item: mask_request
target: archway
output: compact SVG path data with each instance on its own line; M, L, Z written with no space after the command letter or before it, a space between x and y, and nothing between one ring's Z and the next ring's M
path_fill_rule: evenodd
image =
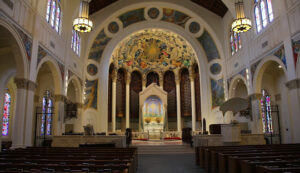
M11 125L9 129L10 133L9 140L12 140L14 147L23 146L24 135L20 132L24 132L24 126L25 116L23 116L26 108L25 108L24 104L26 97L26 90L19 90L22 86L15 87L14 80L15 79L26 81L28 72L28 57L23 44L22 40L14 27L4 21L0 19L0 74L0 114L1 112L0 121L0 126L2 130L2 128L4 101L5 94L8 88L15 88L15 91L10 91L15 93L13 97L14 104L12 109L15 109L11 113L18 116L11 115L10 121L13 121L13 124L19 124L15 126ZM0 138L0 145L1 143L1 137ZM20 127L19 125L23 123Z
M51 140L52 136L57 135L61 135L62 131L63 113L64 100L62 97L62 79L59 68L55 61L48 57L45 57L43 61L38 67L38 72L36 77L36 81L37 87L35 91L35 101L34 106L36 115L34 120L35 122L35 145L39 146L42 145L45 140Z
M260 100L260 114L259 125L262 133L266 133L265 134L269 141L271 140L275 143L279 143L281 140L285 142L291 142L291 130L288 129L291 125L288 107L288 102L289 98L288 94L288 90L285 84L287 80L286 75L286 70L284 65L278 59L273 57L267 58L258 65L258 69L255 73L254 80L255 92L263 94ZM271 123L272 120L272 129L265 125L267 123ZM270 139L271 133L276 138Z

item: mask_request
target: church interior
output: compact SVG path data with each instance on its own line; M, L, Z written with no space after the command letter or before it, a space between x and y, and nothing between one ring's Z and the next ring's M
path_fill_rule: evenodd
M300 0L0 0L0 126L2 130L0 137L0 172L133 172L231 172L300 172L300 130L297 128L300 122L300 34Z

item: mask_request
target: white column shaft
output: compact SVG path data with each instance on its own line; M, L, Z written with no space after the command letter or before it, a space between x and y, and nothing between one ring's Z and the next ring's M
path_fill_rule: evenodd
M25 114L26 93L28 92L24 89L17 89L16 100L16 105L15 114L13 122L14 122L13 128L12 141L12 148L17 148L24 147L24 136Z
M112 132L115 132L116 128L116 81L113 81L112 84Z
M192 131L195 131L196 129L196 111L195 96L195 91L194 80L191 80L191 95L192 111Z
M177 131L180 132L181 130L181 111L180 96L180 84L178 83L176 83L176 92L177 108Z
M126 85L126 128L130 128L130 116L129 118L130 110L130 86L128 82Z

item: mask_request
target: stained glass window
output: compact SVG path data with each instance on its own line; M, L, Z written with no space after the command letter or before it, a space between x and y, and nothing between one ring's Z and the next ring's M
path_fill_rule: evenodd
M50 97L50 92L48 91L46 91L46 95L43 97L42 104L42 110L41 127L41 136L45 135L45 131L46 133L46 135L51 135L52 128L52 124L53 106L53 102L51 98Z
M74 52L78 55L80 55L80 43L81 41L79 33L77 32L73 29L72 34L72 40L71 47Z
M241 40L240 33L238 33L232 32L230 35L230 40L231 50L231 54L234 55L238 50L242 48L242 44Z
M9 127L10 110L11 104L11 97L9 93L7 92L5 93L4 104L3 118L2 129L2 136L6 136L8 135Z
M48 0L46 14L46 20L51 26L53 28L58 32L60 32L61 18L61 14L60 1L54 0Z
M262 97L260 101L261 103L261 112L263 128L263 132L266 133L273 133L272 122L271 106L271 102L270 95L269 96L266 90L262 90Z
M257 31L258 32L259 32L264 28L271 22L273 21L274 17L272 7L272 1L270 0L254 0L254 12L255 20Z

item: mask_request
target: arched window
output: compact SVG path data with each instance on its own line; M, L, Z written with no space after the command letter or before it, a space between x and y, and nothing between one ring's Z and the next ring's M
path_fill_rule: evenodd
M72 32L72 40L71 47L74 52L79 56L80 54L80 43L81 41L79 33L73 29Z
M239 49L241 49L242 48L242 44L241 40L240 33L232 32L231 31L230 38L231 52L233 56Z
M2 132L2 136L6 136L8 135L9 127L10 110L11 104L11 97L8 91L7 93L6 91L4 99L4 104L3 119Z
M256 27L258 33L270 23L273 21L274 17L272 8L272 4L271 0L254 0L254 12Z
M53 103L52 99L50 97L50 92L48 91L46 91L42 101L42 113L41 130L41 136L48 135L48 136L52 134L52 127ZM46 131L46 135L45 133Z
M263 132L266 133L273 133L272 122L271 107L271 103L270 94L269 96L266 90L262 90L262 97L260 101L261 103L261 112L263 128Z
M51 26L53 28L58 32L60 32L61 20L61 13L60 0L48 0L47 7L46 16L46 20Z

